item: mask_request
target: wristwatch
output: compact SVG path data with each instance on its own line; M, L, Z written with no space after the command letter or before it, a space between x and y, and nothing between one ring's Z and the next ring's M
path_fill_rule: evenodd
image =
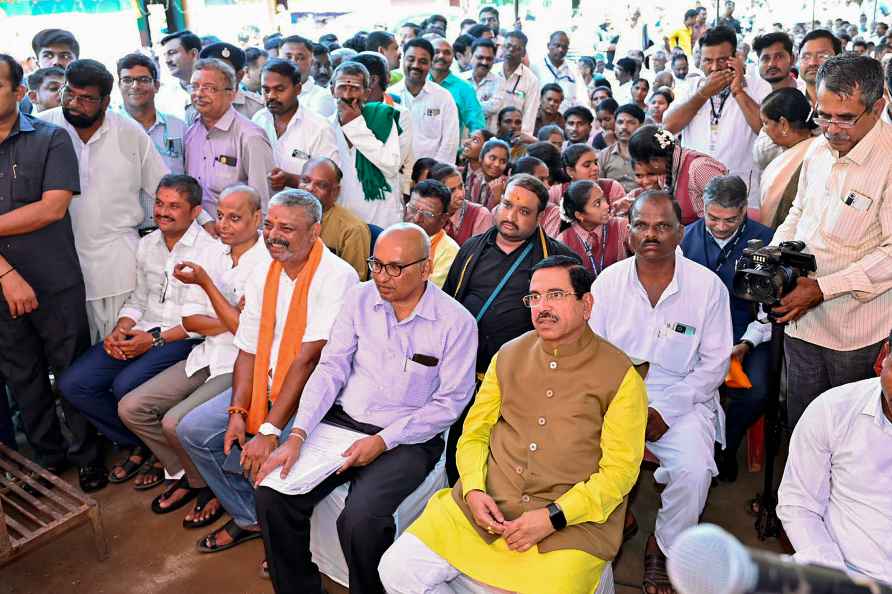
M746 344L749 348L750 352L752 352L755 348L755 346L753 342L747 339L743 339L739 342L742 344Z
M566 527L567 523L564 513L556 503L552 503L547 506L549 517L554 529L558 531Z
M161 333L161 329L157 327L149 330L149 334L150 333L153 339L152 347L161 347L165 345L166 341L163 337Z

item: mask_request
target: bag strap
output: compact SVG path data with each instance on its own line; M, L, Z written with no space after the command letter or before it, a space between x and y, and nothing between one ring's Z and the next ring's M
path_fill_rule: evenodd
M476 316L476 321L479 323L509 280L509 279L517 269L522 261L530 252L532 248L532 243L530 241L515 260L488 298L481 309Z

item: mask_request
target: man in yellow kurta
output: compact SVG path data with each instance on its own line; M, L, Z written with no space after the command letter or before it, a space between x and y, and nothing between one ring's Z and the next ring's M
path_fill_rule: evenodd
M627 497L637 478L643 453L648 402L644 382L627 356L592 332L587 324L593 304L589 288L590 274L571 256L552 256L534 267L529 292L523 301L530 309L535 329L505 344L493 359L465 423L456 458L460 479L454 488L435 493L421 517L386 552L378 568L386 591L392 594L449 593L456 587L484 592L497 589L526 594L590 594L597 589L603 572L620 548Z

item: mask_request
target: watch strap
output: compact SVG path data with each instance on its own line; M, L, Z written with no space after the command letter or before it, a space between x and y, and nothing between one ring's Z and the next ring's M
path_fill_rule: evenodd
M555 503L550 503L547 507L549 518L555 531L559 531L567 525L566 517L560 507Z

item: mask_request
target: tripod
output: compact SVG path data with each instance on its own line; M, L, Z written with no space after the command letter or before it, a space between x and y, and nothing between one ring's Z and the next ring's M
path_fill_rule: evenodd
M781 524L776 514L777 492L774 483L774 467L781 440L780 407L779 403L781 368L783 363L784 347L784 325L776 322L769 313L772 327L771 340L771 366L768 380L769 396L765 412L765 458L763 491L755 497L759 507L755 527L760 540L780 536Z

